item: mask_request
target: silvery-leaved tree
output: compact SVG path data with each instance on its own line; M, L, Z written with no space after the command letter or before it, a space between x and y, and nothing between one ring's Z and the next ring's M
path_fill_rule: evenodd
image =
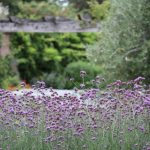
M95 45L88 46L87 51L87 56L92 62L100 64L104 67L105 75L107 74L107 78L113 79L118 78L123 79L132 78L141 75L146 77L150 76L150 64L150 37L149 33L150 29L150 1L148 0L110 0L111 7L109 11L109 16L108 14L106 19L101 23L101 30L100 37L98 41Z
M4 7L1 2L0 4L0 18L1 20L7 18L5 17L9 14L8 7Z

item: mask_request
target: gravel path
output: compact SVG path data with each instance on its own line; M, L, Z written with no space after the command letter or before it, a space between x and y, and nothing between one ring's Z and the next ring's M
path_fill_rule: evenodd
M53 91L50 90L52 89L48 89L46 90L42 90L42 92L43 92L45 96L51 96L51 94L54 94L52 93L57 92L57 95L60 96L65 96L63 95L68 94L72 96L77 96L75 97L80 98L83 91L81 90L76 93L74 90L63 90L53 89ZM31 91L34 93L30 94L35 97L38 97L43 95L37 90L29 89L25 89L23 90L13 91L13 95L14 94L17 96L22 96L22 95ZM91 99L88 99L84 100L85 105L86 104L90 104L94 105L95 103L96 102L89 100Z
M18 96L24 95L22 94L28 92L32 91L33 92L32 95L35 96L42 96L42 95L38 90L28 89L23 89L25 90L13 91L13 93ZM63 96L65 94L70 94L76 96L80 96L79 92L77 93L76 94L74 90L61 90L55 89L53 90L55 93L56 91L59 96ZM42 91L46 96L50 96L53 92L52 93L51 89L46 89L48 90L42 90Z

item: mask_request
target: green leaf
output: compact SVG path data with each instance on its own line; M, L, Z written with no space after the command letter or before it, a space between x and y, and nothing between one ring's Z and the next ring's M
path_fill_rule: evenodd
M46 61L54 60L57 61L61 61L62 59L62 55L61 57L57 49L53 48L46 48L45 50L44 48L43 59Z
M25 58L21 58L16 61L20 64L25 64L29 62L29 60Z

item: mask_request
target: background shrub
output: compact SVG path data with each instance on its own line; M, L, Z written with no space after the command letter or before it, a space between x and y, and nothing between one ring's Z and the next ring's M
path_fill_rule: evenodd
M13 64L14 62L13 60L15 59L10 56L8 56L4 58L0 57L0 87L3 88L7 88L9 86L15 86L20 82L19 77L17 73L16 67L15 69Z
M66 69L65 70L65 75L67 78L68 82L66 82L66 88L72 88L76 86L78 87L83 81L83 80L80 76L80 71L84 70L85 72L86 70L87 76L85 76L84 81L86 85L86 87L90 87L88 86L92 84L90 81L96 77L96 76L101 74L102 72L102 70L100 66L92 64L88 62L82 61L76 61L78 62L73 62L67 65ZM69 82L69 79L71 79L71 78L74 80Z
M65 86L66 81L64 76L62 75L64 74L59 74L56 72L50 72L52 73L47 74L49 73L45 73L39 78L32 78L31 80L31 84L35 84L38 80L41 80L45 82L46 86L47 87L51 87L55 89L59 88L57 89L63 89Z
M11 36L12 46L12 50L17 60L18 64L18 68L20 75L21 79L26 81L30 83L32 78L40 78L44 73L49 74L52 72L62 73L67 65L72 62L80 60L87 60L86 56L85 47L86 44L91 44L95 42L96 40L97 34L93 33L66 33L62 34L54 33L49 34L49 33L45 34L27 33L16 33Z

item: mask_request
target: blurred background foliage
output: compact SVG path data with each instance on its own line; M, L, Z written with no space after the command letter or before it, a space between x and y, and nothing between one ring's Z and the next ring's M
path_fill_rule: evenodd
M59 33L44 34L30 33L32 34L26 33L17 33L13 34L11 38L12 44L12 50L13 54L17 60L19 73L20 73L20 78L26 80L29 84L32 79L33 78L37 78L37 80L41 80L43 75L43 74L48 73L54 72L62 74L64 70L64 69L69 63L74 62L80 60L87 60L85 50L85 44L92 44L96 39L96 35L92 33L67 33L57 34Z
M110 0L111 6L109 12L106 19L101 22L101 35L99 39L95 44L91 45L86 49L89 60L97 64L102 64L104 72L104 76L108 79L106 80L112 81L118 79L127 80L135 78L139 76L144 76L146 79L146 83L149 84L150 82L150 1L148 0Z
M48 2L44 1L36 2L37 1L26 2L21 1L19 2L18 3L19 12L15 15L21 18L26 18L34 20L36 20L40 19L44 16L57 16L62 17L60 16L66 17L72 19L76 18L75 17L76 11L71 5L66 8L62 7L62 6L55 2Z
M87 61L83 61L79 60L80 61L73 62L68 64L65 69L65 75L67 78L68 76L67 81L71 80L69 81L71 82L66 82L66 86L69 88L76 87L76 88L80 87L80 84L84 84L86 89L87 88L93 87L93 83L92 80L94 80L96 76L101 75L102 73L102 68L98 65L93 64ZM85 77L84 78L84 79L79 75L80 71L85 71L86 73Z
M18 85L20 81L19 76L13 68L13 66L9 64L14 64L12 63L13 59L11 56L8 56L4 58L0 57L0 87L7 88L8 88L10 84L12 86L16 86Z
M78 14L84 14L85 12L91 15L93 22L99 22L101 27L101 33L48 33L44 34L30 33L15 33L11 34L11 60L7 58L1 58L0 61L1 65L0 66L0 77L1 82L0 87L6 88L10 85L17 85L19 80L23 80L30 84L34 84L38 80L44 80L49 87L51 86L55 88L72 88L81 81L79 74L80 70L86 70L89 76L85 78L90 81L97 74L106 78L107 83L118 79L127 80L132 79L138 76L142 76L146 77L146 83L150 84L150 1L148 0L91 0L15 0L0 0L5 7L6 12L9 8L9 15L14 15L21 18L27 18L35 20L41 19L44 16L52 15L57 16L65 17L78 20ZM10 64L15 60L18 70L15 74ZM68 80L74 76L74 83ZM86 81L88 85L91 83ZM5 16L5 18L8 14L8 12ZM2 16L1 12L0 16Z

